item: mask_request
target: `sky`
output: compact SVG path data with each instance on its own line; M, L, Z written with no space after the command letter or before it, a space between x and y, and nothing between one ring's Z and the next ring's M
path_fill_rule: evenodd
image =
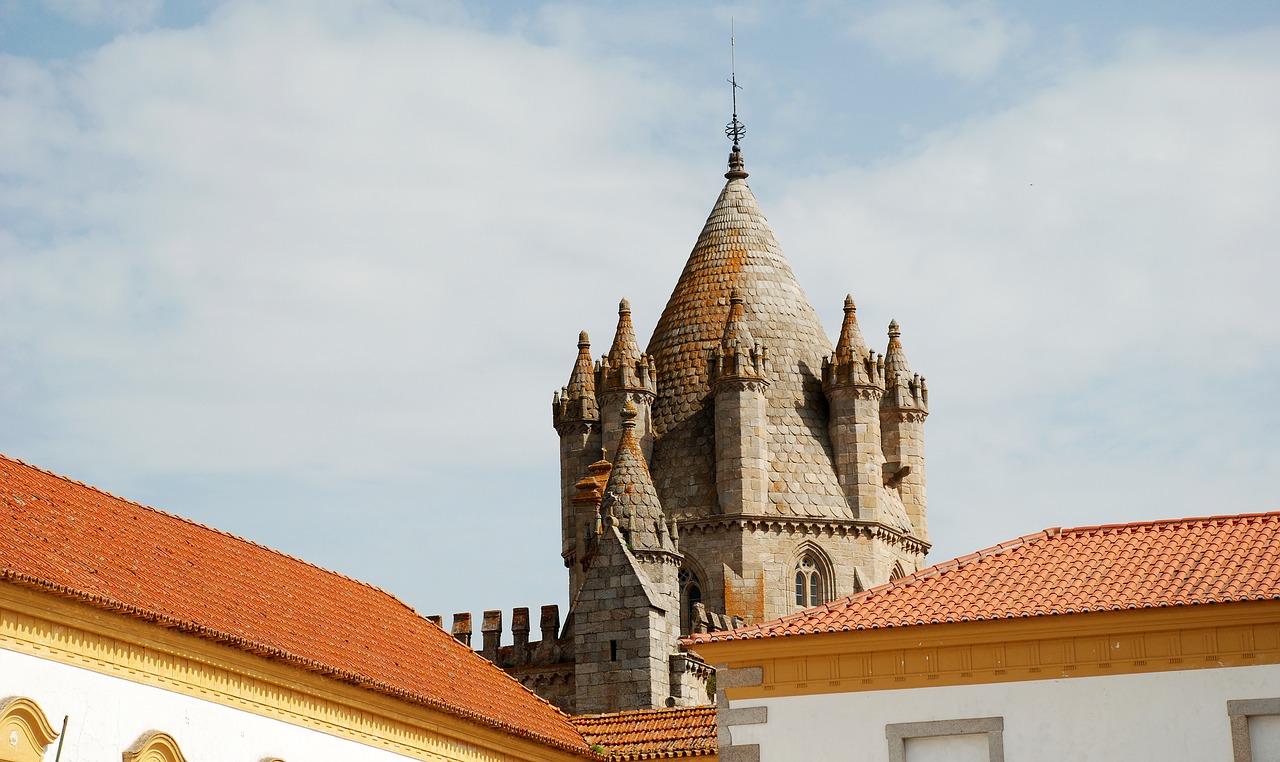
M932 392L926 439L932 563L1051 527L1276 510L1280 465L1280 3L1031 2L583 3L352 1L0 0L0 453L249 539L386 589L426 615L567 602L567 576L559 558L558 451L549 402L570 375L580 329L606 351L622 296L630 299L638 336L645 343L724 180L732 24L749 181L809 298L834 339L845 293L853 294L868 343L883 348L888 321L899 320L908 357Z

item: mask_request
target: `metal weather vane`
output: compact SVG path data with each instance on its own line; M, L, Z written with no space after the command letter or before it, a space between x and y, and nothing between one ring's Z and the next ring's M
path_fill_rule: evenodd
M738 118L736 107L736 93L741 87L736 82L736 68L735 43L731 19L731 79L727 81L731 84L732 104L732 119L725 129L726 137L732 140L734 149L738 150L740 140L746 136L745 126Z

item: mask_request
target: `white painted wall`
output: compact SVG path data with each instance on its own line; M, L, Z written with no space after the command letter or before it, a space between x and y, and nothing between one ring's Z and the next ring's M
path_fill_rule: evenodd
M57 731L65 715L69 717L61 759L87 762L119 760L122 752L148 731L159 730L173 736L189 761L253 762L277 756L289 762L323 762L334 760L357 762L403 762L407 757L229 707L79 668L0 649L0 697L23 696L37 702ZM47 751L46 762L54 760L58 744L56 739Z
M1229 700L1280 697L1280 666L1257 666L962 686L860 692L731 702L731 707L768 706L767 724L731 727L733 744L761 744L761 762L840 760L844 762L885 762L889 759L885 730L887 724L1003 716L1005 759L1045 762L1095 762L1099 760L1231 760L1232 750L1227 704ZM1270 724L1268 720L1254 726L1261 742L1269 745Z

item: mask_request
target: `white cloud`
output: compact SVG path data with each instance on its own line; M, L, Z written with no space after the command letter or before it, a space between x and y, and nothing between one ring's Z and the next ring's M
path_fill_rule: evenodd
M104 26L117 29L133 29L147 24L153 20L163 4L164 0L39 0L45 7L57 16L84 26Z
M1003 16L989 0L975 0L959 4L950 4L941 0L904 0L888 4L856 20L850 28L851 34L893 61L929 64L944 73L968 81L978 81L991 76L1011 53L1015 52L1031 38L1030 27Z
M653 149L653 134L682 124L721 125L723 102L686 89L684 63L618 57L590 39L606 20L586 12L581 45L572 12L524 21L555 44L385 9L298 3L231 3L196 28L137 32L63 65L0 56L0 399L7 452L239 533L392 588L427 609L541 604L547 579L559 590L556 446L548 409L552 391L568 378L578 329L590 329L598 352L609 342L618 297L631 296L639 333L652 327L718 189L723 155ZM813 303L834 333L844 291L853 291L869 340L898 317L912 362L931 380L930 483L936 561L1049 525L1265 509L1280 471L1275 307L1280 107L1276 33L1212 42L1142 37L1115 63L1076 70L1022 104L926 137L912 154L805 179L758 170L751 179ZM821 118L823 83L787 96ZM474 561L479 544L506 565Z
M831 283L852 287L863 317L878 336L891 316L901 320L910 356L929 381L935 413L930 430L932 495L951 498L932 505L940 559L1048 525L1269 509L1270 485L1280 474L1274 407L1260 402L1279 391L1280 326L1274 295L1280 272L1274 241L1280 240L1280 100L1262 97L1280 84L1280 33L1273 31L1227 42L1175 48L1150 45L1112 64L1087 70L1003 113L932 135L914 154L867 171L851 170L798 186L782 215L788 250L824 251L848 241L849 257L820 262L811 294L818 303L835 304L841 295Z

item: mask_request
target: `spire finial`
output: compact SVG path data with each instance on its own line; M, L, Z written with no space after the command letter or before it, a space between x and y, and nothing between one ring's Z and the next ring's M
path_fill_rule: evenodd
M726 136L733 141L733 153L738 153L740 140L745 137L745 126L738 119L736 108L736 93L741 88L736 82L736 64L735 43L732 18L731 20L731 77L729 81L731 85L732 107L732 119L725 129Z

